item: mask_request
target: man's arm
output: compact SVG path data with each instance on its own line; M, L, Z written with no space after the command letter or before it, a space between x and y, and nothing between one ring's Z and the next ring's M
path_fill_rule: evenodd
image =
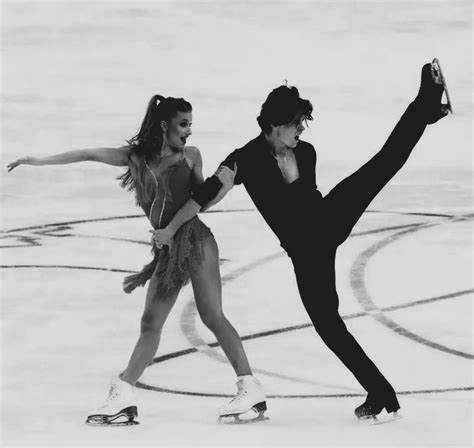
M183 224L191 219L200 211L204 211L214 205L221 200L230 189L223 184L217 195L208 203L203 207L191 197L178 211L174 216L168 225L164 228L150 231L153 235L153 239L156 245L160 248L163 245L169 244L175 234Z
M232 189L234 185L234 181L237 175L237 166L235 162L234 165L233 170L224 165L219 166L219 167L214 175L219 179L222 185L217 195L203 206L200 211L203 212L207 210L222 200L225 195Z

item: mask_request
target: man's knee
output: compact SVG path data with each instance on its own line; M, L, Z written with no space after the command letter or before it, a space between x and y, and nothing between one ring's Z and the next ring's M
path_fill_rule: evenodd
M347 332L347 328L342 319L337 312L335 314L334 312L325 314L322 313L315 318L312 318L312 322L315 329L322 339L325 341L328 339L332 340L335 339L339 339Z

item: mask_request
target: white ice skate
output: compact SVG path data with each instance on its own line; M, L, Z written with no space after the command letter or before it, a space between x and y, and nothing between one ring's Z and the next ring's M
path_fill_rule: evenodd
M112 380L108 396L104 403L92 414L87 417L86 423L90 425L108 426L111 425L119 426L140 424L134 420L137 415L137 409L132 386L118 378Z
M232 424L256 422L269 419L263 415L267 409L266 402L266 397L263 388L258 380L251 375L244 375L238 377L236 385L238 390L234 398L228 403L219 409L219 423L228 423Z

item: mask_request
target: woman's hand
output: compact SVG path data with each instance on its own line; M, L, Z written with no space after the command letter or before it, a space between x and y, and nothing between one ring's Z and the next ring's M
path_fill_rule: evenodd
M234 183L234 179L237 173L237 167L235 162L234 164L234 170L232 170L226 166L222 165L218 168L214 174L221 182L225 188L230 190L233 187Z
M153 243L156 247L160 249L165 245L169 246L171 248L173 241L173 234L170 229L164 228L163 229L151 230L150 229L150 233L152 233L152 239Z
M12 171L15 168L20 165L38 165L38 159L34 157L30 157L26 156L28 157L23 157L16 160L12 162L7 165L8 172Z

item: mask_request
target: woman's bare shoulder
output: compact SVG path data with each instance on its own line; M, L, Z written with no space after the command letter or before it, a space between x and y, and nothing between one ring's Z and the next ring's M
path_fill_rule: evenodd
M138 165L140 159L140 155L137 152L132 145L128 145L121 148L126 152L128 160L128 164L137 165Z
M198 148L194 146L186 146L185 149L185 157L186 157L191 161L193 165L198 164L202 164L202 161L201 154Z

